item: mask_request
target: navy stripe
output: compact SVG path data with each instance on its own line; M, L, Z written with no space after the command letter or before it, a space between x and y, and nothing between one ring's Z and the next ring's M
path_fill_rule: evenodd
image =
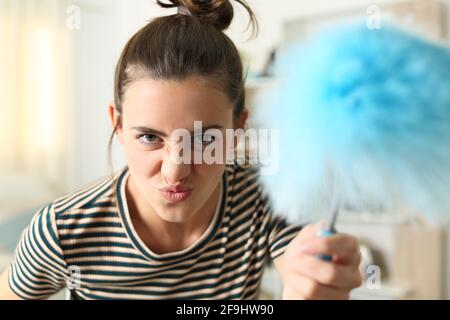
M67 214L65 213L58 216L58 220L68 220L72 219L77 220L91 218L107 218L105 217L119 218L119 215L115 212L96 212L94 213L87 213ZM58 225L60 225L59 222Z
M154 268L158 267L163 268L168 267L172 265L176 265L188 260L196 259L203 254L206 258L206 253L210 251L215 251L224 246L220 243L215 246L210 248L204 253L198 253L193 256L189 256L184 259L180 261L175 261L168 264L159 265L147 264L145 265ZM226 243L230 243L239 238L248 232L250 228L245 228L239 232L236 233L231 236L224 233L217 234L214 241L219 239L218 236L222 238L229 236ZM244 238L244 239L231 247L225 247L228 254L242 247L248 242L248 238ZM251 214L246 216L239 221L243 224L252 218ZM256 225L255 231L258 231L260 229L263 222L259 220ZM198 261L198 263L203 262L210 260L211 259L202 259ZM183 266L178 269L183 269L187 267ZM91 262L93 266L97 264Z
M215 288L225 283L230 282L237 279L242 276L246 275L250 276L258 273L264 265L263 263L262 266L255 270L248 272L248 270L245 270L231 276L222 279L214 283L210 284L206 284L198 285L190 287L181 288L170 290L164 292L147 290L128 289L120 289L116 288L114 289L90 287L88 288L92 291L101 291L111 293L141 294L148 295L171 295L181 293L190 292L194 292L199 290ZM221 293L222 290L226 290L223 293L236 288L242 287L242 285L245 281L243 281L218 291ZM250 257L250 264L259 262L266 257L263 255L262 257L256 258L253 256ZM157 286L162 286L162 284L157 284Z
M122 243L111 241L102 241L100 242L87 242L71 244L62 244L61 247L64 250L72 250L84 248L88 248L107 247L118 247L134 249L132 245L128 243Z
M102 208L114 207L111 201L107 201L105 202L101 202L89 203L83 206L84 209ZM116 213L115 213L116 215L118 214Z
M224 261L214 264L209 264L203 267L197 267L191 270L187 270L190 274L199 272L210 271L216 269L221 269L224 265L239 259L239 258L243 256L242 252L238 252L231 256L228 251L227 253L219 253L215 255L207 257L205 256L195 264L198 264L218 259L223 260ZM101 270L83 270L83 274L87 274L91 275L95 274L104 275L118 275L122 276L145 275L149 272L113 272ZM158 274L137 280L135 282L150 280L156 277L160 279L177 279L184 276L183 274ZM243 262L237 263L224 269L225 271L237 269L249 261L250 258L246 258ZM102 280L86 279L86 281L94 283L111 282L111 280ZM267 249L264 243L256 247L256 252L258 253ZM186 270L187 266L178 266L170 269L171 271L180 270ZM244 242L248 242L245 240L234 246L233 251L238 248L242 248ZM125 282L132 282L127 280Z
M97 252L84 252L73 254L67 254L66 257L67 261L72 260L79 258L100 257L122 257L127 258L142 259L142 257L143 256L130 253L117 252L111 251L105 252L99 251L95 251Z
M24 235L25 237L22 246L27 249L28 252L31 252L42 261L49 265L43 266L38 260L33 258L35 263L39 265L43 270L48 270L51 265L55 270L59 270L65 266L58 261L56 261L47 254L41 247L41 242L36 239L36 235L34 231L34 224L32 224ZM39 219L42 215L42 211L40 214L33 219L33 221L39 221ZM39 246L36 251L36 245ZM38 223L38 228L41 227Z
M257 176L255 177L250 179L249 178L247 182L238 187L234 187L231 191L230 189L230 196L233 197L234 197L248 190L248 188L257 185L259 186L259 177Z
M27 287L25 289L21 284L24 282L19 283L15 280L18 279L18 274L15 274L16 270L11 270L13 273L11 278L12 282L15 285L13 286L10 286L13 291L20 297L23 299L29 299L29 297L39 298L40 297L45 297L51 294L50 292L48 295L42 296L46 293L42 293L36 294L32 293L28 290L27 289L31 289ZM18 288L21 292L17 292L15 288L14 287ZM26 293L25 294L25 295L22 294Z
M57 276L49 272L49 265L55 269L59 271L59 268L46 259L40 254L42 250L40 247L37 251L33 242L31 242L29 237L26 237L23 243L21 248L23 252L23 258L29 265L33 267L33 272L29 272L37 276L40 274L44 277L53 280L51 281L57 282ZM28 259L34 259L31 261ZM35 272L39 272L37 275ZM48 265L44 265L44 263ZM37 257L38 259L34 258Z
M42 285L49 285L49 284L54 287L58 282L57 279L54 278L48 275L38 276L40 275L36 274L36 270L32 270L27 266L29 265L33 267L35 267L31 263L29 259L28 260L27 252L22 251L22 253L18 251L17 253L17 257L20 261L21 262L17 263L17 267L22 271L23 277L24 277L30 282L37 286ZM44 280L42 281L35 281L30 279L28 275L24 272L25 270L34 277L39 278ZM28 263L23 263L26 262Z
M81 199L85 199L96 192L109 185L113 182L109 179L105 179L100 181L96 184L90 188L82 190L79 192L73 194L69 194L67 198L63 198L55 202L55 209L59 210L60 209L67 210L71 208L75 205L80 202L78 198L82 197ZM66 206L75 199L77 199L77 201L69 206L67 208Z
M95 191L90 193L83 197L78 199L73 203L67 206L60 206L56 209L61 212L64 212L72 209L77 206L81 208L85 205L94 202L101 197L106 193L111 190L111 181L109 181L101 188ZM93 197L87 201L86 203L86 199L91 198L89 197ZM100 192L98 193L96 195L96 192Z
M54 249L54 248L48 241L45 234L44 234L42 218L43 220L43 214L40 214L38 218L38 227L39 235L44 244L45 244L46 248L59 258L63 260L61 253L60 253ZM59 267L63 268L65 267L63 263L61 261L54 258L49 255L45 250L41 250L50 261L52 261L58 265Z
M246 195L241 197L241 198L234 200L235 201L230 200L230 205L233 209L234 208L238 207L240 204L245 203L245 205L238 209L240 211L244 209L242 208L248 208L256 205L259 200L258 196L255 191L256 190L252 190L252 192L250 192ZM234 213L233 212L232 217L234 217L238 214Z
M85 223L71 224L66 225L62 224L63 225L59 225L59 229L83 229L88 228L107 227L114 227L118 228L122 227L122 224L117 222L93 222L89 223Z
M60 238L63 241L77 239L96 238L100 237L105 238L109 237L114 238L125 238L127 237L125 233L121 232L82 232L84 233L71 234L73 233L61 235Z
M287 246L293 239L289 239L272 246L271 251L274 252L278 251L278 250ZM299 231L294 229L293 231L288 233L285 237L292 236L294 234L298 233Z

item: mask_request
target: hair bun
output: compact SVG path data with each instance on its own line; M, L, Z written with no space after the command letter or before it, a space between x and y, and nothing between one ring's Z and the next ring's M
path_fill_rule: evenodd
M168 2L163 2L164 0L157 0L157 3L162 7L167 8L180 7L180 6L184 7L189 11L191 15L197 18L210 23L220 30L223 31L229 27L232 21L234 14L233 7L230 0L166 0ZM253 13L244 0L235 0L239 3L249 12L253 21Z

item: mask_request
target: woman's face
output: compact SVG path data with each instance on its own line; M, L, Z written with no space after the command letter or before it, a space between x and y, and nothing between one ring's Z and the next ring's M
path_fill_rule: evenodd
M196 76L180 82L145 78L132 82L128 87L123 98L121 125L117 132L118 138L123 145L130 172L130 178L139 192L140 201L146 201L164 221L181 223L186 222L196 215L217 188L225 168L224 162L211 164L199 164L174 162L174 156L180 155L177 137L173 135L175 129L185 129L194 133L194 121L202 121L203 131L210 127L219 129L225 138L225 130L233 128L233 107L227 96L222 92L205 84ZM207 136L192 136L198 147L190 149L193 155L201 144L204 148L211 143Z

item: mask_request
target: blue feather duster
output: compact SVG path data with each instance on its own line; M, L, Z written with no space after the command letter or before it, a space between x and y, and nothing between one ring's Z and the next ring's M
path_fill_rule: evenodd
M334 209L346 207L359 211L395 210L399 203L423 214L431 221L441 221L450 217L450 50L417 37L393 26L371 31L362 24L353 24L323 32L305 43L292 46L282 55L278 64L277 74L280 80L275 89L259 97L259 112L255 120L262 128L279 129L279 154L271 154L278 157L279 168L276 174L262 176L262 180L272 197L275 209L296 221L303 215L330 214Z

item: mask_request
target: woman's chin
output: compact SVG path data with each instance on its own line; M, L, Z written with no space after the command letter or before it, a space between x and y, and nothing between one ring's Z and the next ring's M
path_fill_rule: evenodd
M191 211L189 210L185 210L167 209L157 212L159 217L163 220L169 223L185 223L189 221L192 217Z

